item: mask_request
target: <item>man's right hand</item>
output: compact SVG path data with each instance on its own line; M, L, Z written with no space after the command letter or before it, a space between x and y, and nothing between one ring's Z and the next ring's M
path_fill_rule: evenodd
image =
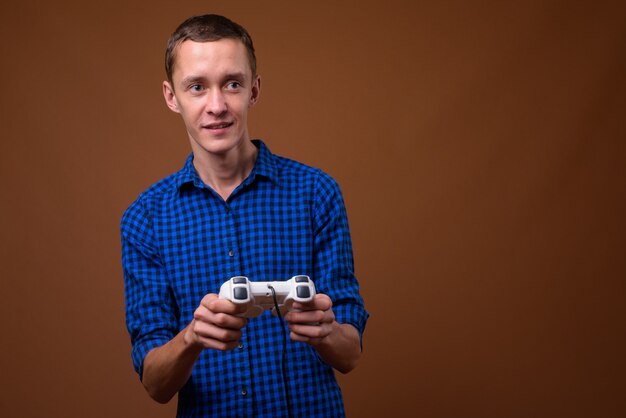
M202 300L199 306L194 313L194 318L188 326L167 343L148 352L144 360L142 381L146 389L152 398L162 403L168 402L181 388L188 381L195 363L204 348L211 348L221 350L230 350L236 348L242 335L241 329L247 324L247 319L236 315L243 312L244 306L237 305L225 299L219 299L217 294L208 294Z
M202 300L199 306L194 313L194 317L192 321L186 329L184 336L185 343L198 346L204 348L211 348L224 351L236 348L242 335L241 329L247 325L247 319L236 315L243 312L246 307L234 303L225 299L219 299L217 294L207 294Z

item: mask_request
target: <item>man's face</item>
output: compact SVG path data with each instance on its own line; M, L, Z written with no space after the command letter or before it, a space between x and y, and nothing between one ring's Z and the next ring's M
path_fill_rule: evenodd
M171 84L166 81L162 86L167 105L173 111L182 115L194 154L201 158L210 154L220 155L247 145L249 138L247 127L247 117L249 108L255 103L259 95L260 81L258 77L253 77L245 47L238 39L222 39L217 41L205 42L184 41L176 49L176 55Z

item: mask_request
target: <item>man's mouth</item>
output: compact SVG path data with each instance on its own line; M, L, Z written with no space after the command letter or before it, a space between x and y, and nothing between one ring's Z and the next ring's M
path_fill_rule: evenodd
M213 123L202 126L206 129L215 130L224 129L229 127L233 125L233 122L222 122L218 123Z

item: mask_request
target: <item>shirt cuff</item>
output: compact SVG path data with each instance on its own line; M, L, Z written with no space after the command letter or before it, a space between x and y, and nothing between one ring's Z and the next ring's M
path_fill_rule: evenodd
M153 349L161 346L169 342L169 339L165 337L159 337L155 338L146 339L140 342L136 342L133 346L132 353L132 358L134 367L139 376L140 380L144 379L143 378L143 366L144 360L147 354Z
M345 323L353 325L356 329L359 335L362 351L362 338L369 315L362 305L351 303L341 304L333 305L332 309L335 316L335 320L339 323L343 324Z

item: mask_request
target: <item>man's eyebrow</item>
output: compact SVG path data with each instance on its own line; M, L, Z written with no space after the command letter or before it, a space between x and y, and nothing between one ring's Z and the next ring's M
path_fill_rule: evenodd
M192 76L188 76L182 79L181 82L182 85L188 85L193 84L204 81L204 77L200 76L194 76L196 75Z
M233 79L242 81L246 79L246 74L243 72L232 72L234 73L229 73L224 76L224 79L227 80L231 80Z

